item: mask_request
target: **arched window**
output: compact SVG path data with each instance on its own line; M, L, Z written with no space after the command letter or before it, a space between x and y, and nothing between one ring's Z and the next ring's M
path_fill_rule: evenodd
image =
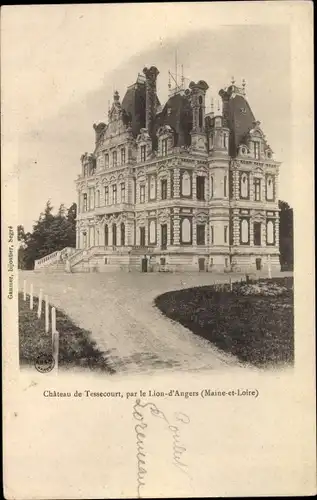
M113 224L112 227L112 246L116 246L117 244L117 229L116 224Z
M267 220L267 244L271 245L274 244L274 225L273 221L269 220L268 222Z
M156 224L154 220L151 220L149 226L149 243L151 244L155 244L156 240Z
M124 246L125 244L125 224L123 223L122 222L120 227L121 239L121 246Z
M241 197L246 198L247 198L249 193L248 178L247 174L243 173L241 176L241 180L240 187Z
M273 200L274 198L274 186L273 179L270 175L269 177L268 175L266 183L266 188L267 200Z
M182 221L181 226L181 242L184 243L190 243L191 241L191 222L188 218L184 218Z
M241 222L241 243L246 244L249 242L249 221L246 219L242 219Z
M109 234L108 225L105 225L104 230L104 245L107 246L108 246L109 242Z
M184 171L182 177L182 184L181 182L182 194L184 196L190 196L191 192L191 179L189 173L186 171Z

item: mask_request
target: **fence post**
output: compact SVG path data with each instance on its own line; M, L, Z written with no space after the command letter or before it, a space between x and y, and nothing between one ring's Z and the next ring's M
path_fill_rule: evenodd
M54 335L54 334L56 331L56 311L55 307L52 307L51 310L51 326L52 340Z
M49 296L45 295L45 333L48 333L49 331L49 306L48 297Z
M41 290L40 288L39 299L38 307L38 311L37 315L39 319L41 317L42 309L43 292L42 288Z
M30 310L33 310L33 284L31 284L30 287Z
M26 280L24 280L23 285L23 300L26 301Z
M52 351L54 362L54 367L57 373L58 369L58 365L59 347L59 333L60 332L56 331L53 333L52 340Z

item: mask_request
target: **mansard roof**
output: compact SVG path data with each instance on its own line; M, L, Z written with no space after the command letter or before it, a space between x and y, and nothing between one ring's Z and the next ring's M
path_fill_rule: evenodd
M126 123L130 123L132 130L133 136L137 137L140 132L141 128L145 128L146 120L146 94L145 81L138 77L136 83L128 87L125 95L122 101L122 106L124 113L124 119ZM157 106L160 106L160 103L157 97Z
M250 130L253 126L255 119L253 113L249 104L244 97L240 95L236 95L236 96L229 100L228 119L228 126L231 131L230 155L235 157L238 147L244 139L246 135Z
M158 129L164 125L168 125L174 130L175 146L190 145L190 132L192 128L192 109L188 98L180 93L178 93L170 97L164 106L161 112L157 114L155 122L154 132L157 133Z

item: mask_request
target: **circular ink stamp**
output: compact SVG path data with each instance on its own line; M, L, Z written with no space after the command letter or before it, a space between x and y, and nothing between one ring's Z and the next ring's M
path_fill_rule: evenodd
M41 373L47 373L53 370L55 363L53 356L49 354L41 354L36 358L35 365L36 370Z

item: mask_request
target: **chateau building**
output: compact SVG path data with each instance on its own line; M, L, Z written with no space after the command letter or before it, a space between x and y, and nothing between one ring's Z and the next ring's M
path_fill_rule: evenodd
M77 237L77 250L70 259L73 271L96 268L101 271L115 267L144 270L248 271L264 269L268 266L280 270L279 251L278 173L280 164L273 159L273 153L246 99L244 83L240 88L233 82L219 93L222 100L222 113L205 112L205 102L208 86L205 81L191 82L186 90L183 85L172 90L166 103L161 106L157 93L158 69L152 66L143 70L133 85L129 86L121 102L118 92L114 93L112 106L108 113L108 123L94 124L95 144L92 154L83 154L81 158L81 172L76 181L78 196Z

